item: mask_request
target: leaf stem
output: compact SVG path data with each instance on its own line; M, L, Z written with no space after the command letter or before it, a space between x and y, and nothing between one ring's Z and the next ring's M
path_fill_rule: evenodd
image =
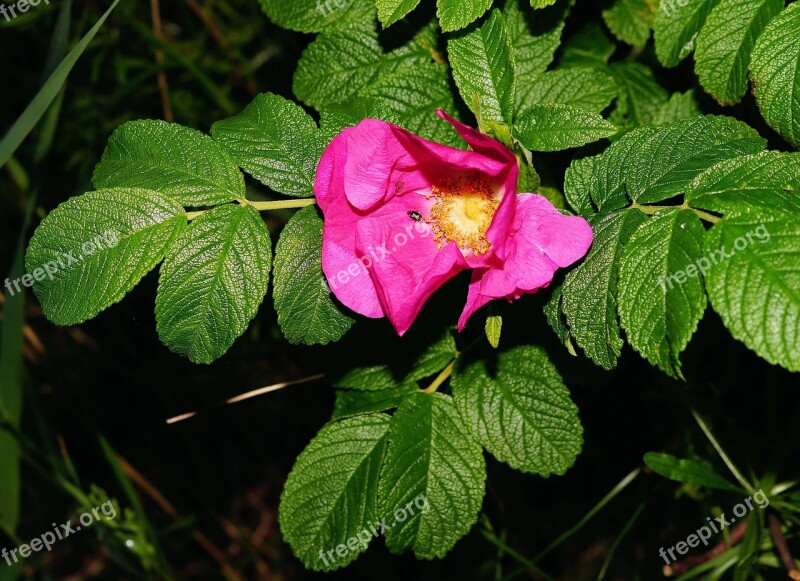
M316 204L316 198L302 198L304 199L285 200L258 202L243 199L238 201L241 205L249 205L260 211L265 211L285 209L301 208Z
M717 223L721 219L720 217L704 211L691 207L685 202L679 206L659 205L640 205L634 200L628 208L637 209L648 215L653 215L659 211L674 208L685 210L690 210L696 214L700 219L713 224Z
M445 367L428 388L424 389L422 393L430 394L435 393L438 389L451 375L455 365L457 359L453 359L449 365Z
M198 217L206 212L206 210L199 210L201 211L187 212L186 211L187 221L190 221Z

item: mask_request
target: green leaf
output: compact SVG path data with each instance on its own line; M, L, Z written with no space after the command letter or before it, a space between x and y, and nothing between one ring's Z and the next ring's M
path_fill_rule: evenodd
M530 106L539 103L556 103L583 109L595 113L600 113L607 107L617 95L617 88L613 78L603 71L595 67L580 66L552 70L541 76L536 82L534 87L524 97L517 100L517 111L521 113Z
M586 157L588 158L575 159L567 170L565 175L564 186L564 195L570 207L576 212L584 217L588 217L594 214L595 210L591 200L590 192L592 192L594 175L601 156Z
M287 480L281 499L279 521L283 536L306 568L317 571L327 571L344 567L353 561L365 550L373 535L359 537L360 532L372 529L383 516L377 505L378 479L385 452L390 420L386 414L371 414L345 419L324 427L299 456ZM352 548L345 546L350 538L364 539ZM337 554L336 548L345 544L344 556Z
M514 135L527 148L533 151L557 151L580 146L612 135L617 132L616 127L597 114L571 106L548 103L544 103L531 106L518 118L514 127Z
M385 29L404 17L414 9L419 4L420 0L377 0L378 17Z
M618 306L621 323L633 348L654 365L672 377L682 378L679 355L685 349L703 314L707 301L701 272L694 264L703 256L702 245L705 231L694 211L673 208L660 211L636 230L624 248L620 260Z
M443 31L450 32L462 29L482 16L488 10L492 3L492 0L437 0L437 14Z
M530 0L531 7L535 9L540 9L545 8L554 4L558 0Z
M417 385L413 382L405 382L396 387L375 391L368 391L345 389L336 390L336 397L333 414L331 419L336 420L352 416L378 412L398 407L406 398L420 391Z
M651 122L657 125L672 123L680 119L700 115L700 111L694 94L694 90L690 90L684 93L674 93L670 98L668 102L663 104Z
M451 332L448 330L438 339L429 346L414 362L411 367L411 371L406 378L406 381L414 381L423 379L434 375L440 372L450 363L454 360L457 355L457 350L455 340Z
M279 324L286 338L290 343L323 344L338 340L347 332L354 322L352 318L342 313L333 301L321 268L322 223L315 207L307 207L297 212L286 225L277 243L274 267L274 298Z
M638 156L643 155L642 146L659 130L652 126L644 126L625 135L599 156L593 167L594 174L590 191L591 198L599 210L611 211L628 205L626 185L629 170L637 160Z
M536 81L546 70L552 61L560 43L564 22L563 16L560 11L552 10L537 13L536 18L529 21L528 12L520 9L520 0L506 0L504 11L507 27L514 57L517 101L531 102L525 99L527 93L536 87Z
M38 279L33 288L48 319L59 325L75 325L81 323L121 300L140 280L162 260L173 243L186 229L186 213L175 200L153 191L133 188L119 188L94 191L69 199L48 215L39 226L29 244L26 259L27 272ZM39 277L43 268L56 272Z
M0 142L0 167L4 166L36 125L62 90L71 71L108 17L120 1L115 0L92 27L69 52L58 65L38 92L14 123Z
M750 212L720 221L707 234L705 244L706 253L715 259L705 280L712 306L732 335L769 362L780 365L792 371L800 371L800 237L800 214L795 210L788 212L780 210L755 209Z
M621 337L617 313L618 267L620 256L635 230L646 220L646 216L637 210L621 210L610 214L600 215L591 221L595 237L591 250L581 264L568 273L563 284L563 308L570 331L576 342L590 359L608 371L615 367L624 343Z
M453 394L460 413L474 437L497 459L521 471L544 476L564 474L573 464L583 445L583 429L578 418L578 410L560 376L543 349L531 346L522 346L500 354L495 368L491 370L483 360L478 360L457 368L452 377Z
M263 10L270 20L283 28L309 33L349 26L353 21L372 21L375 13L375 5L374 0L325 0L259 0Z
M318 109L324 106L345 101L357 95L360 90L377 76L384 55L377 39L377 34L371 22L353 24L340 30L335 30L321 34L305 49L299 61L293 80L294 94L303 102Z
M572 345L570 334L563 311L562 297L562 284L553 289L550 299L544 305L543 310L547 322L558 338L561 344L565 346L572 355L575 355L574 348Z
M723 104L734 104L739 102L746 93L748 85L748 70L755 43L771 19L783 9L785 0L720 0L719 4L713 9L697 39L696 62L695 68L701 84L717 101Z
M730 216L751 212L756 212L760 209L781 210L790 213L800 213L800 153L784 153L773 151L767 151L754 155L739 157L716 164L698 176L686 191L685 200L692 207L720 213Z
M637 62L615 62L610 66L610 70L617 84L618 92L620 96L618 109L612 117L613 121L630 128L646 125L654 121L667 102L668 93L657 81L651 69Z
M606 34L600 25L595 22L591 22L565 41L560 62L560 67L573 66L605 66L615 51L617 47Z
M387 365L377 365L375 366L361 367L350 370L343 376L334 383L334 387L342 387L364 391L376 391L394 388L403 384L402 378L397 377L392 369Z
M456 108L450 84L448 70L445 65L432 62L428 62L398 68L394 70L388 69L381 72L377 78L362 89L357 99L364 105L378 109L384 109L391 112L393 122L421 137L434 142L457 146L463 142L453 128L436 114L437 108L453 113Z
M634 46L644 46L648 41L655 14L657 3L652 0L615 0L614 4L608 9L602 12L603 19L611 32L620 40Z
M668 454L649 452L644 455L644 462L652 471L671 480L697 486L734 492L741 492L742 490L718 474L710 466L691 459L682 459Z
M379 506L389 525L385 540L388 548L395 554L411 548L418 559L442 558L476 522L485 492L486 468L481 448L469 435L450 397L440 394L427 394L419 393L404 400L392 419L389 435L389 444L379 483Z
M490 345L495 349L499 347L502 329L502 323L503 321L501 316L494 315L487 317L485 325L485 334Z
M662 0L656 13L654 24L656 54L660 63L667 68L675 67L681 61L695 50L695 42L710 13L721 0L693 0L689 1L669 0Z
M481 26L451 39L448 43L448 51L454 78L464 102L471 108L480 121L489 121L511 123L513 115L515 92L515 66L509 34L502 11L494 10L488 20Z
M169 251L160 271L160 281L155 310L159 337L172 351L185 356L195 363L210 363L222 356L244 332L256 314L267 292L272 251L269 233L259 213L251 207L229 204L209 210L194 220Z
M431 344L418 356L413 361L401 356L399 361L402 371L387 365L379 365L356 368L349 371L335 382L334 386L366 391L386 390L403 386L434 375L441 371L456 357L457 353L455 341L450 331L446 331L443 335Z
M753 89L759 108L767 123L796 148L800 148L800 48L800 4L795 2L790 5L780 14L772 20L758 40L752 54L751 75Z
M115 130L110 139L92 178L96 189L120 187L150 189L174 199L182 205L196 207L219 204L245 197L244 179L236 163L226 150L208 136L196 130L158 120L141 120L126 123Z
M640 203L652 203L667 199L682 192L700 172L720 161L744 155L761 152L767 143L754 129L743 123L728 117L705 116L682 119L670 125L662 126L643 143L628 169L626 183L629 196Z
M291 196L308 197L313 196L313 187L317 165L326 143L314 120L299 106L277 95L267 93L258 95L239 115L216 123L212 126L211 133L214 139L225 147L239 166L262 183L276 191Z

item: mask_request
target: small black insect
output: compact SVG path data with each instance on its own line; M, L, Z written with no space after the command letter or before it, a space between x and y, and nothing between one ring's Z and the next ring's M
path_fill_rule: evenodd
M417 222L422 220L422 217L420 213L416 211L408 211L408 216L412 219Z

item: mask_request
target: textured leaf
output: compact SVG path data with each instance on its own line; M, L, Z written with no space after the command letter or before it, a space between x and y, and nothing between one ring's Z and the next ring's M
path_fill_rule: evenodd
M651 126L644 126L629 133L624 136L605 151L594 165L594 177L592 181L591 198L599 210L611 211L628 205L628 198L626 188L626 183L630 169L636 162L639 155L648 155L642 151L642 146L659 130Z
M322 223L314 207L307 207L297 212L286 225L277 243L274 270L275 279L273 292L279 325L289 343L326 344L342 337L352 325L353 319L341 312L333 301L321 268Z
M509 34L502 11L495 10L483 25L450 40L448 44L448 51L454 78L463 99L481 121L490 121L512 123L515 94L515 67Z
M293 82L293 90L298 99L309 105L319 109L323 106L345 101L357 95L362 88L377 76L383 56L383 52L377 40L377 34L371 22L365 24L357 23L350 26L321 34L305 49L298 63Z
M674 208L659 212L637 229L623 250L620 260L618 305L620 320L632 347L653 364L672 377L682 378L679 355L685 349L703 314L707 303L702 274L694 265L703 255L702 246L705 231L699 219L692 211Z
M496 369L491 371L486 362L479 360L457 369L452 378L453 394L460 413L474 437L497 459L525 472L547 476L551 474L564 474L573 464L583 445L583 430L578 417L578 410L560 376L542 348L524 346L499 354Z
M70 199L59 206L42 221L30 242L26 257L26 270L37 279L42 269L57 270L52 276L43 276L33 287L46 316L57 325L75 325L93 317L103 310L118 302L151 270L163 259L170 246L186 227L186 214L178 202L156 192L133 188L117 188L94 191Z
M598 365L609 370L615 367L624 343L621 337L617 314L618 267L620 255L634 231L646 220L646 216L637 210L623 210L598 217L591 221L595 238L591 250L580 265L567 274L563 287L563 308L570 331L578 346Z
M595 67L577 66L547 72L536 81L535 85L524 97L517 100L517 112L521 113L530 106L539 103L556 103L579 108L595 113L601 113L617 95L617 88L613 77Z
M412 360L408 360L407 370L398 373L398 369L393 369L388 365L381 365L355 368L349 371L335 382L334 386L366 391L386 390L399 387L432 376L445 368L456 356L457 352L454 337L448 331L423 351L419 356ZM400 361L401 365L407 361Z
M561 344L568 348L570 354L575 355L569 331L563 311L562 298L562 284L553 289L550 299L544 305L543 310L547 322L558 338Z
M621 125L631 128L646 125L653 122L667 102L668 96L667 91L658 83L651 69L639 63L633 62L615 62L610 66L610 70L617 83L618 92L620 96L618 109L611 119Z
M384 413L359 416L331 424L323 428L298 458L288 478L282 495L279 514L281 531L294 552L307 568L317 571L334 570L353 562L367 546L360 543L353 548L346 547L345 556L337 554L336 549L364 530L370 531L382 517L377 504L378 479L385 451L390 419Z
M574 160L566 171L564 185L564 195L570 207L579 214L585 217L593 215L595 211L590 194L592 190L594 175L601 157L601 155Z
M565 41L559 66L605 66L617 48L599 24L591 22Z
M767 143L757 132L743 123L727 117L706 116L682 119L670 125L663 126L646 141L642 143L638 154L629 168L626 183L629 196L640 203L652 203L667 199L682 192L700 172L720 161L761 151Z
M374 0L326 0L259 0L263 11L276 25L301 32L320 32L324 30L349 26L354 21L370 21L374 18L375 10Z
M196 207L217 204L244 198L245 192L244 179L235 162L226 150L206 135L193 129L157 120L142 120L125 123L114 131L93 176L94 186L98 189L121 187L154 190L175 199L180 204Z
M444 123L436 114L437 108L453 113L456 108L450 84L447 66L429 61L424 63L381 72L377 78L360 91L358 101L367 101L367 106L391 111L393 122L430 141L456 146L463 142L458 135L448 123Z
M790 213L800 213L800 153L785 153L769 151L754 155L735 158L715 165L698 176L686 191L686 201L692 207L722 213L729 216L756 211L760 208L781 210Z
M734 492L741 492L741 489L718 474L710 467L695 460L678 458L668 454L649 452L644 455L644 461L647 466L656 473L669 479L679 482L691 484L697 486Z
M501 337L503 320L501 316L494 315L487 317L485 325L485 334L490 345L495 349L499 347Z
M469 435L450 397L440 394L419 394L406 398L393 417L389 433L389 444L379 483L379 504L381 512L391 524L386 534L386 546L395 554L410 548L419 559L442 558L476 522L485 491L486 468L481 447ZM416 502L419 498L427 501L428 510L420 509ZM404 516L400 511L409 512L408 507L415 513ZM418 505L426 505L420 500Z
M706 252L716 258L705 281L712 305L732 335L769 362L780 365L792 371L800 371L800 244L800 215L796 210L790 211L759 209L736 217L723 219L708 232L705 243Z
M377 0L378 18L385 28L391 25L404 17L414 9L419 4L420 0Z
M558 0L530 0L531 6L532 8L539 9L545 8L554 4Z
M161 268L159 289L155 309L159 336L163 343L176 353L186 356L195 363L210 363L222 356L243 333L256 314L267 292L272 251L269 233L259 213L251 207L228 204L212 209L193 220L188 228L170 249Z
M492 0L437 0L437 14L443 31L448 32L459 30L470 24L479 18L488 10L492 3Z
M396 387L375 391L368 391L345 389L336 390L336 397L333 414L331 419L336 420L352 416L385 411L396 407L408 397L420 391L417 385L413 382L406 382Z
M531 102L525 99L527 92L535 88L537 79L542 75L553 60L555 53L559 46L564 25L563 14L554 9L538 12L534 20L527 17L528 11L521 10L521 0L506 0L504 11L509 36L513 51L516 75L517 92L517 104L521 101Z
M518 118L514 128L514 135L527 148L533 151L557 151L580 146L613 135L616 131L616 127L597 114L571 106L548 103L534 105L529 108Z
M767 123L796 148L800 148L800 4L794 2L770 22L758 40L752 54L751 75L753 89L759 108Z
M226 147L240 167L267 186L278 192L293 196L313 196L313 187L317 165L326 143L314 120L299 106L277 95L267 93L259 95L237 116L215 123L211 130L213 138Z
M718 102L725 104L738 103L745 94L748 86L748 70L753 49L757 39L771 19L783 9L785 0L720 0L719 4L712 10L697 40L696 61L695 69L701 84Z
M669 68L674 67L687 56L695 50L695 41L712 10L721 0L662 0L656 13L654 24L656 54L662 65Z
M613 34L620 40L634 46L642 46L646 44L650 36L650 32L654 19L657 3L653 0L615 0L613 5L602 13L603 19Z
M693 90L690 90L684 93L674 93L670 98L668 102L663 104L651 122L657 125L671 123L683 118L700 115L700 113Z

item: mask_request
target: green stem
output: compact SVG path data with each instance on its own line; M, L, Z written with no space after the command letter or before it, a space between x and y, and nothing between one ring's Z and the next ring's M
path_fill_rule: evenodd
M429 387L423 390L422 389L423 393L430 394L435 393L438 389L451 375L456 362L455 358L436 378Z
M202 210L201 211L187 212L186 214L187 218L187 222L193 220L206 212L206 210Z
M553 578L538 567L532 562L515 550L506 544L503 540L498 537L491 531L487 529L483 529L481 532L485 539L486 539L502 551L506 553L511 557L529 570L534 572L539 576L545 580L552 581Z
M302 198L304 199L257 202L246 200L240 200L239 203L252 206L259 211L265 211L285 209L301 208L316 204L316 198Z
M713 224L717 223L721 218L707 212L691 207L685 202L681 206L655 205L641 205L634 201L628 208L637 209L648 215L652 215L662 210L673 208L677 208L683 210L690 210L696 214L700 219Z

